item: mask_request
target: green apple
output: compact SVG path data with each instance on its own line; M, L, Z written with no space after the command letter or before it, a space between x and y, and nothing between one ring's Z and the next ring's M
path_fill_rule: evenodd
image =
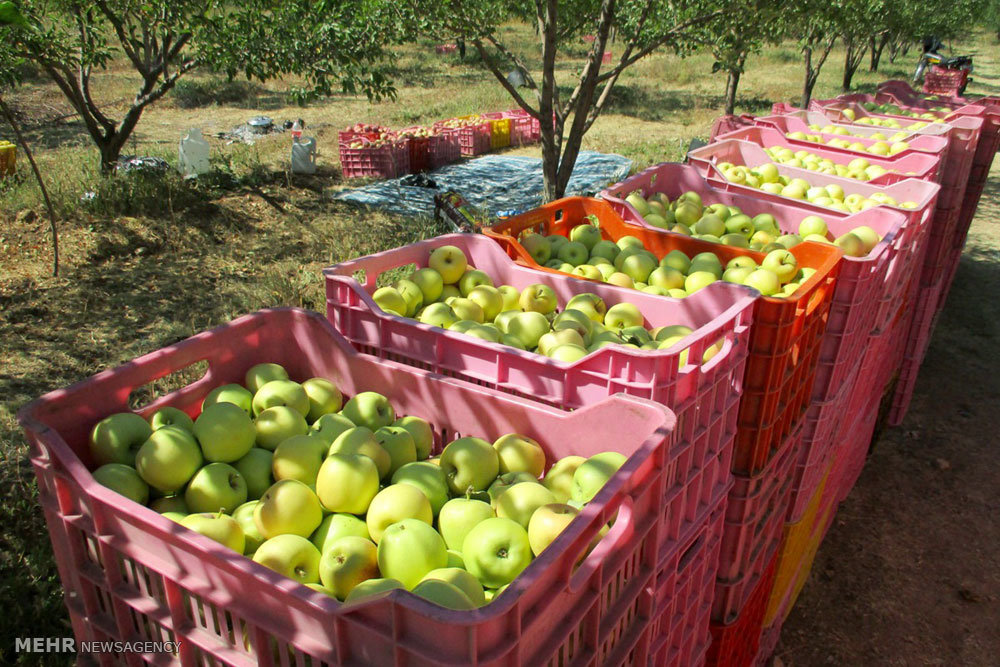
M557 502L538 507L531 516L528 523L527 530L529 541L533 554L537 556L554 541L578 514L579 510L569 505Z
M458 285L460 292L463 297L467 297L476 286L493 286L493 282L491 277L483 271L475 269L468 269L463 274L459 280Z
M189 514L186 513L169 511L161 514L164 518L169 519L174 522L179 524Z
M687 294L691 294L715 282L720 278L713 273L708 271L694 271L685 278L685 283L684 288Z
M780 282L776 274L768 269L762 268L754 271L748 276L744 280L743 284L758 290L763 296L774 296L780 289Z
M302 584L319 583L319 570L321 555L314 545L303 537L293 534L282 534L268 539L261 544L253 555L254 561Z
M332 542L322 554L319 565L319 577L324 586L330 590L337 599L343 601L351 591L360 583L378 576L377 547L371 540L356 536L343 536Z
M584 313L578 310L570 308L565 310L557 315L552 322L552 327L553 331L560 331L566 329L572 329L578 332L584 341L588 340L594 328L592 320Z
M475 437L463 437L448 444L442 452L440 466L447 476L449 487L453 493L461 495L469 491L481 491L486 490L499 473L499 458L496 451L490 443Z
M433 432L428 422L421 418L414 416L404 416L393 422L392 426L397 426L406 429L410 434L414 441L417 461L422 461L429 457L433 443Z
M571 241L561 246L559 250L557 257L564 262L576 266L586 263L589 256L589 248L581 242Z
M549 313L554 312L558 304L556 295L552 288L546 285L537 283L529 285L522 290L519 302L521 309L526 312L535 312L545 315Z
M651 259L646 254L636 253L625 258L622 262L620 267L620 271L631 278L635 282L646 282L649 276L657 266L657 262Z
M520 471L522 472L509 472L500 474L487 490L487 494L490 500L490 504L495 510L498 497L508 489L517 484L531 482L538 483L537 478L528 472Z
M828 227L826 223L821 217L813 215L802 219L799 225L798 232L799 236L803 237L814 234L825 236L828 232Z
M682 289L684 285L685 277L683 273L678 270L668 266L660 266L653 270L648 278L649 285L659 287L665 289Z
M406 303L406 311L401 314L407 317L413 317L422 307L424 303L424 297L421 288L415 283L407 279L402 279L395 282L393 286L402 297Z
M140 416L133 413L117 413L100 420L91 430L89 442L91 455L96 465L100 466L109 463L132 465L135 461L137 452L154 431L148 422Z
M446 582L456 587L466 594L476 607L483 606L485 602L484 590L478 579L463 568L449 567L432 570L423 577L422 581L435 580Z
M395 426L384 426L375 431L374 438L383 449L389 454L391 463L387 474L391 476L402 466L416 461L416 447L412 436L406 428Z
M459 551L449 549L447 553L448 555L448 568L454 568L465 569L464 559Z
M613 241L607 240L600 240L591 247L590 254L590 260L600 257L612 262L622 250Z
M476 608L476 604L468 597L466 593L453 584L437 579L428 579L418 583L413 589L414 594L439 606L458 611L469 611Z
M610 451L600 453L590 457L574 471L571 499L579 503L586 503L591 501L624 463L628 458L617 452Z
M131 466L118 463L106 463L93 472L94 479L100 484L140 504L145 505L149 497L149 486Z
M509 323L511 319L522 312L515 304L515 309L511 310L505 310L498 314L494 321L494 325L503 333L508 333Z
M521 246L529 253L536 263L543 265L551 259L552 255L550 241L545 237L536 233L528 233L520 239Z
M511 317L507 325L507 333L520 341L526 349L534 349L543 335L549 331L551 325L545 315L539 312L529 311L531 312L523 312Z
M309 433L322 438L330 446L343 432L357 427L352 421L338 413L339 414L324 414L311 425Z
M881 237L875 230L868 226L858 226L850 232L862 240L864 249L866 254L871 252L881 239Z
M537 441L527 436L515 433L502 435L493 445L498 455L500 473L515 472L527 472L539 479L544 471L546 461L545 452Z
M769 252L761 263L762 268L770 270L775 273L781 283L787 282L792 279L798 271L798 263L796 257L788 250L780 249Z
M207 465L199 470L192 478L188 484L184 494L185 501L191 512L204 513L222 511L229 514L248 499L246 483L241 474L233 467L225 463L215 462Z
M339 538L350 535L364 538L370 540L369 534L366 522L353 514L340 513L326 515L320 525L309 538L321 553L325 553L327 547Z
M220 403L231 403L237 405L248 414L252 414L252 402L253 394L241 385L237 384L228 384L216 388L209 392L203 401L201 406L203 411L208 407Z
M603 281L603 273L595 266L587 264L582 264L575 267L570 273L575 276L589 280Z
M253 415L258 415L265 409L278 406L286 406L294 409L304 417L308 416L310 409L309 399L304 389L299 383L288 380L275 380L265 384L255 393L252 403Z
M409 309L409 304L400 292L394 287L387 286L376 289L371 298L382 311L400 316L406 316Z
M483 321L488 322L492 322L501 311L504 304L503 296L498 289L490 285L483 284L474 287L468 293L467 298L471 301L479 305L483 313Z
M447 303L449 299L453 297L457 298L461 298L461 292L456 284L445 284L442 289L442 293L439 301Z
M444 504L449 500L449 489L445 472L438 466L424 461L420 462L407 463L394 472L391 479L391 484L409 484L421 491L430 503L432 514L437 516Z
M264 410L256 416L254 422L256 433L256 446L273 451L282 441L295 435L303 435L309 432L309 427L302 413L292 408L285 406L276 406Z
M518 483L502 492L496 499L496 516L512 519L526 529L532 514L539 507L557 502L554 494L541 484L536 481Z
M501 312L512 310L519 310L520 290L510 285L502 285L497 288L501 295L502 299L502 303Z
M420 268L409 275L408 280L415 284L422 292L422 304L428 305L438 300L441 296L444 284L441 274L431 268Z
M483 520L473 527L464 539L462 551L468 571L476 577L484 587L497 588L513 581L532 561L532 553L527 533L519 523L507 518L496 517Z
M190 514L179 521L181 525L207 537L227 547L240 554L244 554L245 546L245 538L242 530L236 520L224 514L216 513L203 513L199 514Z
M185 502L182 494L175 494L158 498L150 503L150 507L155 511L162 514L172 512L185 515L191 513Z
M207 406L195 421L192 431L199 443L206 460L216 462L233 462L243 457L254 445L257 435L257 430L253 421L247 413L234 403L222 402Z
M427 265L439 273L444 284L454 284L458 282L467 270L468 264L467 258L463 251L456 246L446 245L434 249L430 254Z
M135 468L143 480L151 487L165 494L177 492L185 486L203 464L202 453L193 435L182 429L172 426L167 426L153 432L135 455Z
M253 500L259 499L274 482L272 475L273 452L259 447L253 447L241 458L231 465L242 475L247 487L247 498Z
M489 518L495 517L495 512L489 504L483 501L469 498L459 497L447 501L440 511L438 518L438 526L441 534L448 548L459 551L462 549L465 538L475 525Z
M614 272L605 280L610 284L622 287L632 289L636 287L635 281L627 274L620 272Z
M305 434L291 437L281 442L273 452L272 463L272 472L274 480L294 479L302 482L309 486L314 487L320 467L327 454L328 446L322 437L314 434Z
M672 250L663 257L659 262L659 266L673 269L683 274L687 273L690 267L691 260L682 250Z
M836 239L834 243L843 250L844 255L854 257L863 257L868 254L865 250L865 243L857 235L852 232L847 232Z
M622 302L611 307L607 312L604 319L604 323L610 330L621 330L630 327L643 325L644 319L642 314L637 307L633 304Z
M361 426L346 431L339 436L329 448L328 454L354 454L368 457L375 463L380 479L385 478L391 470L392 460L390 455L377 441L373 432L368 428Z
M586 347L579 345L568 343L570 344L561 344L550 351L549 357L554 360L565 363L574 363L586 357L589 353Z
M291 534L308 537L318 528L323 518L323 511L316 493L306 485L296 480L282 480L277 482L264 493L255 509L254 519L260 534L268 540L276 535Z
M273 363L262 363L252 367L246 372L244 386L254 395L262 386L268 382L278 380L289 380L289 376L286 370L280 365Z
M639 215L644 216L650 214L650 208L640 192L632 192L625 199L626 202L632 206Z
M360 393L350 399L345 405L342 411L343 416L349 419L358 426L364 426L374 431L384 426L390 426L395 419L395 413L388 399L379 393L369 391Z
M431 525L433 521L433 512L429 501L422 491L410 484L393 484L378 492L370 504L366 516L366 522L370 537L376 544L380 542L385 530L391 525L405 519L416 519Z
M259 501L255 500L251 500L242 504L233 511L231 516L239 525L244 535L245 541L245 545L243 551L244 555L252 556L262 543L264 539L256 525L254 518L254 514Z
M429 571L447 566L447 550L443 538L429 524L417 519L407 518L393 524L386 528L378 545L377 553L379 570L383 576L396 579L409 589L414 588Z
M458 320L458 316L450 306L444 303L438 302L430 304L424 308L417 314L417 318L421 323L445 329Z
M584 314L594 322L602 323L607 310L606 304L602 298L595 294L591 293L581 293L573 296L566 304L565 310L576 310Z
M573 476L576 470L586 459L580 456L571 455L563 458L552 465L542 480L542 484L553 493L557 502L564 503L571 497L572 484Z
M375 596L399 589L405 589L402 583L397 580L389 578L376 578L369 579L358 584L353 588L344 601L346 603L353 603L361 601L370 597Z
M564 344L574 344L581 347L585 344L582 336L575 329L563 329L558 331L551 331L543 335L538 342L537 350L540 354L549 355L557 347Z
M587 249L588 253L591 252L595 245L602 240L600 228L591 224L582 224L574 227L570 230L569 237L570 241L583 244Z
M797 245L802 242L802 238L796 234L786 234L779 237L775 242L786 249L789 249Z
M156 411L150 418L150 426L155 430L164 426L176 426L185 430L193 431L194 422L189 415L179 409L171 407L165 407Z
M332 598L336 597L331 590L324 586L320 583L306 583L305 586L310 589L317 592Z
M754 268L744 267L735 267L731 268L727 268L723 273L722 280L729 283L743 285L748 277L756 270Z
M316 483L316 494L326 511L356 514L365 514L370 503L379 490L379 477L378 470L373 460L366 456L351 454L335 454L328 456L321 466Z
M306 416L307 421L312 424L325 415L335 413L341 410L343 401L342 393L335 384L324 378L315 377L307 380L301 385L307 396L309 403L309 410Z

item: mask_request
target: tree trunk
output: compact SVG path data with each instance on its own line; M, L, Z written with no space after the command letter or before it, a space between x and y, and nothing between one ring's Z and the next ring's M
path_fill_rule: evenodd
M812 47L806 46L803 50L804 57L805 75L802 97L800 106L804 109L808 107L811 97L815 81L812 72Z
M879 67L881 57L886 46L889 40L889 36L886 32L878 41L872 38L870 45L871 50L870 57L870 72L877 72Z
M896 60L900 53L902 45L899 41L893 40L889 46L889 63L894 64Z
M734 114L737 91L746 57L746 52L742 52L738 58L737 67L729 70L728 73L725 100L725 114L730 115Z
M850 91L853 77L862 62L866 46L857 44L853 40L849 40L846 45L845 62L842 83L842 89L844 93Z
M55 211L38 167L29 146L22 133L13 114L0 96L0 111L3 115L13 130L16 140L23 150L38 184L49 215L53 252L53 276L58 278L59 262L59 253L58 234Z

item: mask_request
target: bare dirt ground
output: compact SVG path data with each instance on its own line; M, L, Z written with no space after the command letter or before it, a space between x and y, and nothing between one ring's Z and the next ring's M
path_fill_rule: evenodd
M1000 482L997 471L1000 428L1000 164L995 163L952 288L921 371L909 414L901 427L887 430L875 447L855 489L843 503L817 557L810 578L785 625L776 655L786 665L939 665L994 666L1000 664Z

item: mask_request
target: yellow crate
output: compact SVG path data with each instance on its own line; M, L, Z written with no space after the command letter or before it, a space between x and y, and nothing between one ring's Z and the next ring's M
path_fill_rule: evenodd
M15 174L16 150L16 146L10 142L0 140L0 178Z
M503 118L501 119L490 119L491 137L491 148L496 149L510 146L510 118Z
M781 611L787 611L795 601L785 604L789 597L798 596L795 590L801 570L806 569L806 576L811 566L810 550L813 534L819 522L821 504L824 490L832 468L831 463L798 522L785 524L779 551L775 581L764 617L764 627L770 626Z

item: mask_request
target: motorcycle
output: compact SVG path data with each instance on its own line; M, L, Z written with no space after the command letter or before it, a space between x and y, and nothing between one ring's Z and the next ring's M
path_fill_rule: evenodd
M942 42L935 38L924 39L924 50L917 65L913 78L913 82L918 83L922 82L929 68L935 66L946 69L962 71L963 73L957 93L960 97L963 93L971 80L969 76L973 69L973 55L964 55L948 57L942 55L938 52L943 46Z

